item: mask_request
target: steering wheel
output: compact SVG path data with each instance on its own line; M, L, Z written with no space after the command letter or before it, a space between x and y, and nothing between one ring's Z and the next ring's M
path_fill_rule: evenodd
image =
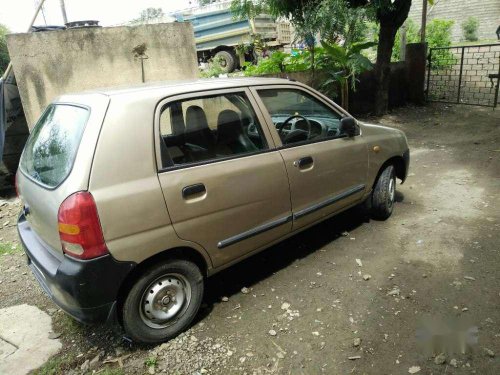
M301 119L302 119L306 122L308 129L307 134L307 138L305 139L309 139L311 135L312 129L311 123L310 122L306 117L299 115L293 115L289 117L279 126L278 131L278 135L282 138L284 128L290 121L296 118ZM288 140L298 135L294 133L300 132L301 134L306 133L305 131L300 129L296 129L291 132L285 136L284 143L287 143L287 138L289 138Z

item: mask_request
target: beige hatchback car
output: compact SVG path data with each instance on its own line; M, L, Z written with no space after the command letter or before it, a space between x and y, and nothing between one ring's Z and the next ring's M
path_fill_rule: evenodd
M202 302L205 278L247 257L354 205L366 204L375 219L386 219L391 215L394 205L396 177L404 181L408 171L409 151L405 135L398 130L358 122L328 98L307 86L286 79L225 79L159 84L62 96L48 106L33 130L25 147L17 176L17 189L25 207L18 220L18 230L32 270L42 287L56 304L79 321L91 323L118 318L130 339L146 343L158 343L177 335L191 323Z

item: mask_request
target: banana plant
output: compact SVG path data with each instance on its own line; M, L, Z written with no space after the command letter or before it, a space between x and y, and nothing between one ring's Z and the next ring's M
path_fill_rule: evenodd
M323 84L322 88L328 91L336 84L340 85L341 100L341 104L344 109L348 110L349 92L349 82L354 91L356 88L357 75L373 68L373 65L368 58L361 54L361 51L376 46L377 42L363 42L353 43L348 46L343 46L335 44L330 44L321 40L325 53L329 55L332 64L326 69L329 77Z

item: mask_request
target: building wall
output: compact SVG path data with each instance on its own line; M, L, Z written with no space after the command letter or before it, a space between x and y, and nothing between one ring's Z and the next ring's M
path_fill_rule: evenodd
M93 28L9 35L7 39L8 47L28 124L32 127L47 104L61 94L119 85L140 84L142 80L140 60L134 57L133 48L146 42L148 59L144 60L145 82L168 80L191 79L199 77L193 30L190 23L171 23L166 24L145 25L132 27Z
M452 32L452 42L459 42L464 40L462 29L462 24L468 17L472 16L478 19L479 23L478 34L479 40L488 39L497 39L495 32L500 23L500 0L435 0L435 4L428 16L428 22L435 18L453 20L455 21ZM409 16L419 27L421 24L421 20L423 0L413 0ZM428 12L431 7L428 3Z

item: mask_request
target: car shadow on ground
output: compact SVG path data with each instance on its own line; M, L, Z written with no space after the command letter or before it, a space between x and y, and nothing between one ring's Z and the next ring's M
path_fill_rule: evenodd
M399 203L404 201L405 197L403 193L397 190L396 189L395 195L395 199L394 197L395 202L398 202Z
M207 280L202 308L194 323L201 321L211 312L215 303L220 302L223 296L229 297L239 292L244 287L250 287L264 280L298 260L306 257L341 237L343 233L352 231L364 224L367 224L370 220L365 209L360 206L356 206L287 239L282 242L248 258L217 274ZM398 196L402 200L402 193Z
M343 235L343 233L352 231L370 221L366 210L358 205L287 239L220 272L206 280L204 296L202 307L191 325L191 327L202 321L211 313L216 303L220 302L223 296L229 297L240 292L243 287L250 287L264 280L298 260L307 257ZM112 336L130 349L138 349L149 350L156 345L145 345L134 343L126 337L120 325L116 323L111 326L93 326L92 330L102 330L101 332ZM93 344L102 340L98 338L92 339L91 335L87 335L87 339ZM398 195L402 200L402 194Z

